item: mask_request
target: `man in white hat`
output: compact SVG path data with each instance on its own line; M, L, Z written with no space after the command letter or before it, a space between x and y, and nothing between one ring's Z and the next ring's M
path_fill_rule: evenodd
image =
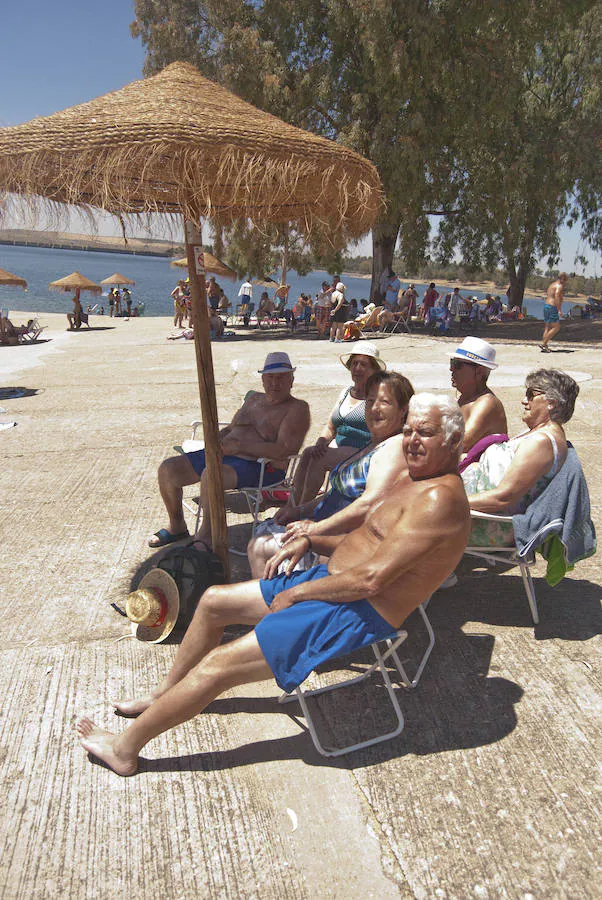
M135 699L114 704L119 714L138 718L120 735L100 728L86 717L76 724L83 748L124 777L136 773L141 748L160 734L196 716L219 695L235 686L275 678L280 688L291 693L317 665L392 636L414 609L436 590L462 557L470 532L470 510L458 467L464 420L456 403L450 398L421 393L412 397L403 434L403 450L407 466L387 496L373 505L362 524L352 532L313 538L301 533L270 561L265 579L208 588L202 596L170 671L154 690ZM295 562L313 546L316 553L330 557L328 563L300 573L291 572ZM236 640L221 643L226 625L245 624L255 627ZM275 575L280 562L289 561L289 574Z
M466 453L485 437L492 435L503 435L507 440L507 423L503 405L486 384L491 371L499 366L495 361L496 352L493 346L480 338L466 337L462 343L450 356L451 385L459 392L458 402L465 420L465 432L462 451Z
M300 448L310 425L309 405L304 401L291 396L295 370L286 352L273 352L268 354L261 371L264 393L254 391L247 397L230 424L220 431L224 489L230 489L257 486L260 472L259 457L266 457L271 461L266 467L264 479L266 486L277 483L284 478L287 466L287 457L296 454ZM208 514L208 491L206 482L205 453L204 449L169 458L161 463L158 472L159 487L169 518L169 525L155 533L149 541L149 546L154 549L189 537L182 506L183 487L200 482L200 504L203 515L196 539L211 549L210 518Z

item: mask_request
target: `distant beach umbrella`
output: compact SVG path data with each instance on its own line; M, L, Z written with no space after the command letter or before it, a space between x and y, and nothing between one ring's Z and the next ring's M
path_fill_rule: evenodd
M251 282L253 285L262 287L269 288L279 287L279 282L272 278L268 276L260 279L251 279Z
M113 286L130 285L135 286L135 281L124 276L117 272L114 273L114 274L100 281L100 284L106 286Z
M237 277L237 273L232 269L212 254L204 251L204 267L206 272L220 277L229 279L234 281ZM173 267L184 268L188 268L188 259L185 257L177 260L174 260L169 264Z
M78 294L83 291L97 294L102 293L102 287L76 271L69 275L53 282L49 283L49 289L53 291L66 292L76 291Z
M244 101L221 86L204 79L193 65L176 61L158 74L88 102L21 125L0 129L0 190L26 196L26 207L72 204L88 210L95 206L119 216L154 212L183 215L191 294L199 385L207 459L211 525L214 547L228 571L227 540L216 399L202 256L194 250L201 245L199 227L201 216L221 225L243 219L256 223L288 223L306 234L319 225L338 248L368 232L381 210L383 194L376 168L356 152L336 143L294 127Z
M2 268L0 268L0 285L7 286L14 286L26 289L27 287L27 283L25 279L13 274Z

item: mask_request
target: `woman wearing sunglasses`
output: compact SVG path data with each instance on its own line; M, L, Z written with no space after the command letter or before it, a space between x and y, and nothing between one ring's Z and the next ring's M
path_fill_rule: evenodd
M527 428L511 440L490 446L482 455L479 461L468 466L462 475L471 508L477 511L501 515L513 515L524 511L545 489L563 465L567 454L567 443L563 425L572 417L579 387L572 377L561 371L552 369L539 369L526 377L522 419ZM485 520L473 523L470 543L474 545L513 543L512 525L508 523L494 523Z

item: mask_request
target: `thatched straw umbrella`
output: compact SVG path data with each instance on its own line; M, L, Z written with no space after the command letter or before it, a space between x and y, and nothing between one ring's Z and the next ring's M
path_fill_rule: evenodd
M233 280L236 280L237 274L236 272L212 254L205 251L203 255L205 271L208 273ZM173 261L169 264L173 267L182 268L188 268L188 260L186 257Z
M5 286L15 286L25 289L27 288L27 284L26 280L0 267L0 285Z
M83 290L95 294L102 293L102 287L84 276L76 270L69 275L48 284L51 291L66 292L75 292L78 297Z
M22 125L0 129L0 190L26 195L30 206L38 196L46 199L46 204L65 203L87 208L96 206L120 216L151 211L184 215L201 402L205 431L214 548L227 563L227 543L218 436L217 413L202 259L195 251L201 244L198 226L201 216L222 224L241 219L288 223L306 232L316 225L323 226L330 239L340 246L366 232L376 219L382 200L380 181L374 167L360 155L340 145L291 126L241 100L223 88L203 78L193 66L175 62L159 74L89 102Z
M135 285L135 281L124 276L117 272L114 273L114 274L100 281L100 284L106 286L115 286L119 287L122 285Z

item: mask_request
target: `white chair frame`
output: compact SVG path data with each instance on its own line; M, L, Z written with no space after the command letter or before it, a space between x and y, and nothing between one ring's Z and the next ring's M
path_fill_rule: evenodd
M404 727L404 719L396 692L385 664L387 660L391 659L404 687L408 689L416 689L435 643L434 631L426 613L430 597L417 608L427 629L429 642L413 678L410 678L398 654L398 649L408 636L406 629L399 629L393 637L370 645L375 657L375 662L363 673L330 685L304 690L301 684L293 693L282 693L278 702L282 704L298 700L306 720L307 726L316 750L325 757L336 757L386 741L400 734ZM373 737L369 739L338 748L324 746L320 740L308 705L307 698L362 682L376 672L380 672L390 701L396 716L396 724L393 730Z
M516 546L495 547L489 546L482 547L469 545L465 550L465 554L474 557L483 559L492 564L503 563L507 565L519 567L534 624L539 624L539 614L534 583L530 569L535 563L534 553L526 557L519 557ZM485 513L473 510L470 514L472 518L512 524L512 516L504 516Z

